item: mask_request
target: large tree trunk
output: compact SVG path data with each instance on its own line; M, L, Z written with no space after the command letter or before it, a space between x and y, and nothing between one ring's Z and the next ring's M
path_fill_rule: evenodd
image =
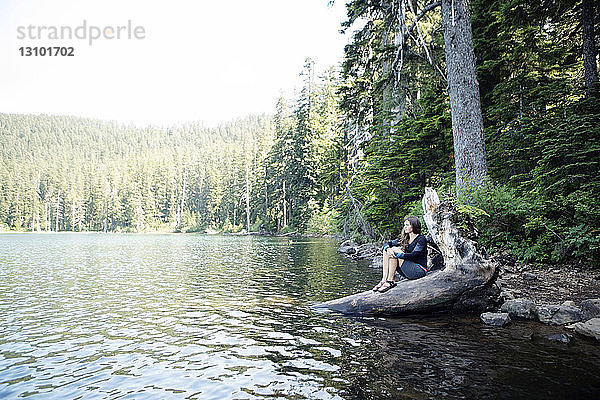
M581 19L582 25L583 46L582 47L584 67L585 84L588 94L597 85L598 81L595 40L594 25L594 0L583 0L582 5Z
M481 110L479 88L477 79L468 0L442 0L442 19L444 34L448 89L451 109L457 193L461 194L466 189L480 186L487 176L487 167L485 153L483 123Z
M476 249L474 242L461 236L455 224L456 218L456 209L448 202L441 203L437 194L432 188L426 188L423 203L425 213L424 218L433 240L438 246L444 259L445 266L444 270L432 272L420 279L398 281L398 286L385 293L379 293L368 291L323 303L315 306L346 314L362 315L369 314L421 314L439 310L470 311L482 311L491 303L496 292L491 288L497 276L497 264L482 256Z

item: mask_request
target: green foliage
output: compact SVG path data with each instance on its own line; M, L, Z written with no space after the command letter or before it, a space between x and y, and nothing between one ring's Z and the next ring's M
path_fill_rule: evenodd
M516 191L505 186L488 184L484 187L469 193L457 203L457 211L467 219L473 221L479 233L479 241L487 248L510 248L518 252L523 241L527 239L527 222L531 212L531 204L524 198L518 195Z
M561 211L565 209L565 205L557 205L556 202L544 197L529 193L522 193L518 190L505 185L488 185L472 193L460 200L457 209L465 219L472 221L479 234L479 242L488 249L502 248L509 249L524 262L565 262L577 260L596 262L600 247L600 233L595 222L586 219L574 220L561 216ZM574 196L580 200L579 206L586 203L589 199Z
M265 224L267 229L275 231L287 228L304 232L314 228L323 229L316 221L320 218L318 210L333 202L338 197L340 183L339 176L343 163L341 156L343 134L339 122L340 114L338 106L337 79L336 72L330 68L318 82L314 78L314 65L308 58L301 74L304 78L304 85L293 106L289 106L287 101L282 98L278 101L274 122L275 128L275 143L268 153L265 164L269 194L268 202L271 206ZM316 218L310 227L309 221Z
M423 214L415 211L415 204L420 203L425 186L448 179L452 177L452 158L447 156L452 152L450 126L450 117L446 99L438 95L440 87L435 83L424 88L421 99L416 104L420 112L413 117L406 117L395 126L392 134L376 133L364 146L365 168L357 174L354 186L354 195L364 203L363 216L368 223L376 227L382 237L394 237L400 234L404 217L411 214Z
M365 235L358 233L353 233L351 237L351 241L357 244L365 244L367 243L372 239L366 235Z
M330 232L333 213L323 211L336 201L339 194L343 141L340 119L337 74L332 68L315 80L313 63L308 59L303 71L304 85L299 97L288 106L284 98L279 101L275 117L249 117L209 129L196 125L177 126L164 129L153 127L142 128L80 118L53 116L32 116L0 114L0 145L3 150L0 169L0 222L12 230L49 230L145 232L160 231L203 232L207 229L229 232L248 230L246 223L249 211L250 226L259 229L262 223L268 231L290 231L311 229ZM251 200L246 208L246 194Z
M484 125L488 168L492 183L460 199L458 206L465 229L473 222L479 230L479 239L488 249L509 248L523 261L562 262L576 260L594 264L600 261L600 212L596 204L600 194L600 107L597 94L584 92L581 44L580 1L552 2L502 0L474 0L470 3L473 35ZM418 214L424 185L441 188L439 197L453 197L451 134L445 81L439 78L436 68L425 65L424 46L410 37L404 49L402 71L396 70L399 50L397 38L399 9L389 3L354 0L348 3L348 21L342 25L347 29L359 20L365 21L356 31L345 52L341 106L347 117L347 191L338 206L345 231L373 237L398 235L404 215ZM425 17L420 23L428 50L435 65L443 64L443 44L438 14ZM407 11L409 25L414 15ZM418 9L426 4L417 1Z
M306 232L317 234L333 234L337 233L337 229L336 222L339 217L337 211L329 206L326 201L323 208L315 212L309 220L306 227Z

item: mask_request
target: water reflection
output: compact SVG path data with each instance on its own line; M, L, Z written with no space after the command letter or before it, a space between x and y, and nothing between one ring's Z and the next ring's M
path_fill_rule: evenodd
M600 351L591 343L579 341L573 347L549 342L542 336L555 328L524 324L506 330L484 328L476 318L442 316L400 319L352 318L313 312L311 303L367 289L379 279L379 271L340 257L332 240L184 235L57 234L53 235L0 235L0 316L0 397L17 398L37 393L58 398L200 398L204 399L301 398L315 399L476 397L481 398L556 397L567 391L584 397L598 394Z

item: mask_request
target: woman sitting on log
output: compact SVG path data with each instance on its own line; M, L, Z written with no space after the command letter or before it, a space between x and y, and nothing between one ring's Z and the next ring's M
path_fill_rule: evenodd
M396 286L394 276L397 269L402 276L408 279L417 279L426 275L427 257L427 239L421 234L421 224L418 218L414 216L410 216L405 219L404 224L402 237L400 241L398 239L385 243L383 247L383 270L381 282L374 287L373 291L382 293L387 291Z

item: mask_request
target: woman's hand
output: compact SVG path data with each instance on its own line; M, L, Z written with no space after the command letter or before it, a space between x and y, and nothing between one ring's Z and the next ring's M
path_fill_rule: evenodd
M385 252L387 249L398 246L399 242L398 239L394 239L396 240L392 240L388 241L383 245L382 250Z

